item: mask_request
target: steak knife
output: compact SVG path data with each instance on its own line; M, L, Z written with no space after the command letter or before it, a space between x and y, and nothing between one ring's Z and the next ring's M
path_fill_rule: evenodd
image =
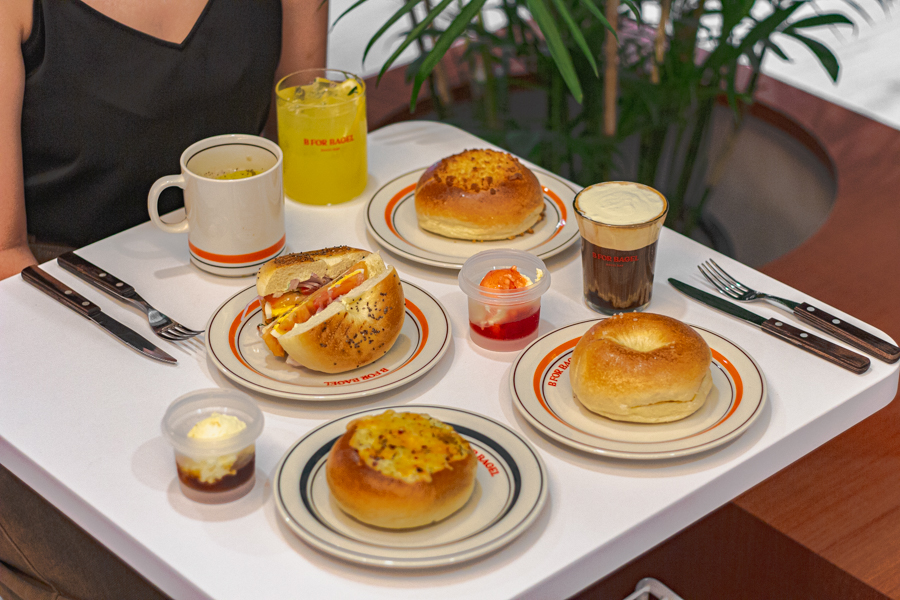
M870 360L866 357L774 318L767 319L755 313L733 303L669 277L668 282L684 294L706 305L751 323L759 327L765 332L857 374L864 373L870 367Z
M20 272L24 280L75 311L102 327L126 345L148 357L167 363L176 364L177 360L129 328L102 312L100 308L55 278L36 266L28 266Z

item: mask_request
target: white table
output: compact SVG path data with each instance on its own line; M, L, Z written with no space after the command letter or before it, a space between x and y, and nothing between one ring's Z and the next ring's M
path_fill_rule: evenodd
M895 395L900 367L873 360L869 372L859 377L769 337L752 327L687 299L665 283L670 276L700 284L695 264L715 253L669 230L662 231L651 310L710 328L741 346L759 362L769 383L769 404L757 422L735 442L699 457L648 463L605 459L576 452L549 440L528 425L511 404L507 375L514 355L484 351L467 340L466 302L456 283L457 272L422 266L383 252L404 278L429 290L450 312L454 340L442 362L423 378L403 388L366 400L325 403L298 403L256 395L267 423L257 446L257 483L249 495L229 505L192 503L180 491L170 448L160 435L159 422L169 402L190 389L234 386L213 367L199 341L181 346L158 342L179 360L177 367L157 363L130 351L90 323L16 277L0 283L0 461L165 592L177 598L337 598L562 598L577 592L886 405ZM353 566L312 550L281 525L272 498L272 472L283 453L311 428L357 408L412 403L440 404L474 410L512 426L535 445L549 468L550 502L532 528L502 550L462 567L415 572L397 572ZM165 234L148 223L80 250L83 256L129 282L152 303L189 326L201 328L217 305L255 280L217 278L189 266L185 236ZM341 207L287 206L288 242L293 251L342 244L378 247L366 232L361 213L369 196L389 179L465 148L484 146L474 137L445 125L411 122L388 127L370 135L370 183L363 197ZM541 333L596 315L582 303L580 255L577 246L547 261L553 276L552 288L543 299ZM51 264L44 268L99 304L108 314L151 338L145 318ZM714 256L734 276L781 296L801 298L800 293L726 258ZM775 309L759 303L752 309L765 316L784 316ZM54 338L43 337L52 322Z

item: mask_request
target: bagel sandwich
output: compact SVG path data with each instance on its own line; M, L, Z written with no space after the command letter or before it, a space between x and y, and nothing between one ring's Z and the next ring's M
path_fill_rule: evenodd
M712 388L711 352L707 343L693 328L673 318L658 314L634 312L616 315L598 322L579 340L573 352L569 372L575 398L588 410L614 420L644 423L665 423L685 418L702 408Z
M402 529L424 526L447 518L467 503L473 492L478 461L468 442L450 426L426 414L388 410L380 414L361 417L349 422L345 434L332 445L326 464L326 479L333 499L344 512L366 524L392 529Z
M378 254L344 246L277 257L263 265L257 274L257 287L263 318L259 333L269 350L276 356L285 357L289 364L327 373L341 373L372 363L390 350L400 333L405 315L405 302L401 282L395 269L385 264Z

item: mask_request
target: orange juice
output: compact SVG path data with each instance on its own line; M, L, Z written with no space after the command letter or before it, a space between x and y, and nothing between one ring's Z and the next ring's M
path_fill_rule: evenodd
M359 195L367 185L367 151L366 142L367 126L364 82L350 74L326 69L312 69L290 75L281 80L276 87L276 98L279 144L284 154L283 173L285 195L290 199L307 204L325 205L345 202Z

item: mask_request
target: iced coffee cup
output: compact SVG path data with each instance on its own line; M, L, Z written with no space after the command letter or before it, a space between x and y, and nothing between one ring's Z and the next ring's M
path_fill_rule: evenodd
M652 290L657 245L668 207L666 199L660 192L646 185L628 182L604 182L587 187L577 194L573 203L582 239L582 259L585 302L594 310L607 314L643 310L650 302Z

